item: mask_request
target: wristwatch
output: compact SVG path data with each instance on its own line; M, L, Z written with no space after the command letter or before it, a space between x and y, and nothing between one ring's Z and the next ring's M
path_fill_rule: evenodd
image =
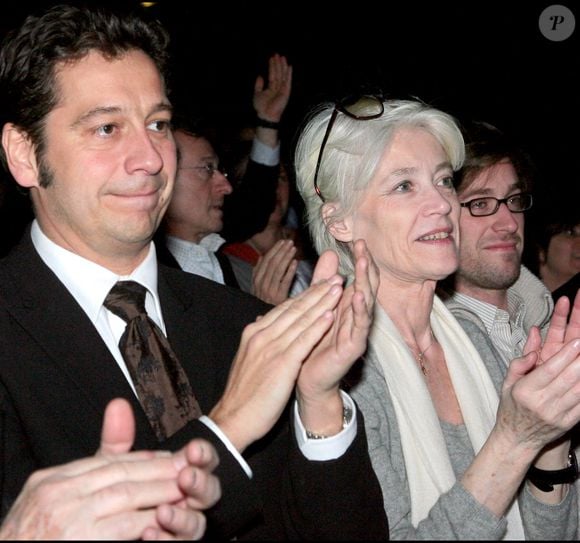
M544 492L549 492L555 490L553 485L560 484L573 483L578 477L578 466L576 456L572 449L569 453L568 467L558 470L544 470L531 466L527 473L528 480L538 488Z

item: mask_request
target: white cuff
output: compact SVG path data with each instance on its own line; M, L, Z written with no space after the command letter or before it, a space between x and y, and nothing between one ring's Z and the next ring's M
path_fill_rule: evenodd
M251 159L260 164L268 166L275 166L279 164L280 160L280 144L273 148L265 144L255 137L253 141L252 147L250 155Z
M294 428L299 447L301 451L307 459L317 461L324 461L338 458L343 455L355 439L357 431L357 423L356 406L353 400L344 391L340 391L344 406L351 408L353 413L350 421L342 431L335 435L324 439L308 439L306 433L305 429L299 415L297 402L295 402L294 409Z
M221 430L208 416L202 415L199 420L211 429L220 439L233 456L237 459L243 469L250 479L253 477L253 473L249 465L227 437Z

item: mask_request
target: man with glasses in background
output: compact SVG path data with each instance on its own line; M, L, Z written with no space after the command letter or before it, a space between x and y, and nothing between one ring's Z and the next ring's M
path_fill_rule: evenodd
M206 129L183 114L174 116L173 123L178 159L178 166L173 194L160 231L157 235L160 260L164 263L227 285L240 288L228 258L219 251L225 243L245 240L264 228L275 205L280 156L279 125L290 96L292 76L292 68L283 55L275 54L269 58L267 83L261 75L257 77L252 101L256 116L256 127L246 173L234 190L223 168L210 134L211 129Z
M460 321L464 318L486 331L496 349L507 364L510 360L521 355L530 327L536 324L544 335L553 309L553 303L549 290L521 263L524 244L524 212L531 209L533 201L531 193L532 171L531 163L520 149L495 127L484 123L474 123L463 132L466 139L466 159L456 178L456 189L461 203L459 265L457 272L442 284L447 305Z

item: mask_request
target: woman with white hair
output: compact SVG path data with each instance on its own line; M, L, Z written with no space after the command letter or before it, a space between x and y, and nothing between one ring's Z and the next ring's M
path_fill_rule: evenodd
M578 522L576 489L568 483L578 474L575 465L567 466L571 446L564 434L580 420L580 298L576 303L570 324L566 325L567 299L558 304L544 345L536 328L530 333L525 356L512 362L508 370L497 357L486 335L468 335L435 294L437 282L455 271L458 261L460 203L454 190L453 175L464 159L464 142L454 118L419 101L398 101L366 96L359 99L321 106L309 117L298 138L295 160L298 187L305 202L309 228L318 253L331 248L339 254L341 270L347 277L353 274L352 246L357 239L364 239L380 273L375 317L368 350L356 374L350 375L351 393L363 412L373 466L382 486L392 539L574 539Z

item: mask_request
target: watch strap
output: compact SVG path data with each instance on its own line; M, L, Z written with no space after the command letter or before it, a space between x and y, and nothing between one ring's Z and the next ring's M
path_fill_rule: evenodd
M280 126L280 122L271 121L258 117L256 117L256 126L278 130Z
M569 453L569 459L568 466L559 470L544 470L531 466L527 473L528 480L538 488L544 492L549 492L554 490L554 485L559 484L573 483L578 477L578 466L576 456L572 449Z

